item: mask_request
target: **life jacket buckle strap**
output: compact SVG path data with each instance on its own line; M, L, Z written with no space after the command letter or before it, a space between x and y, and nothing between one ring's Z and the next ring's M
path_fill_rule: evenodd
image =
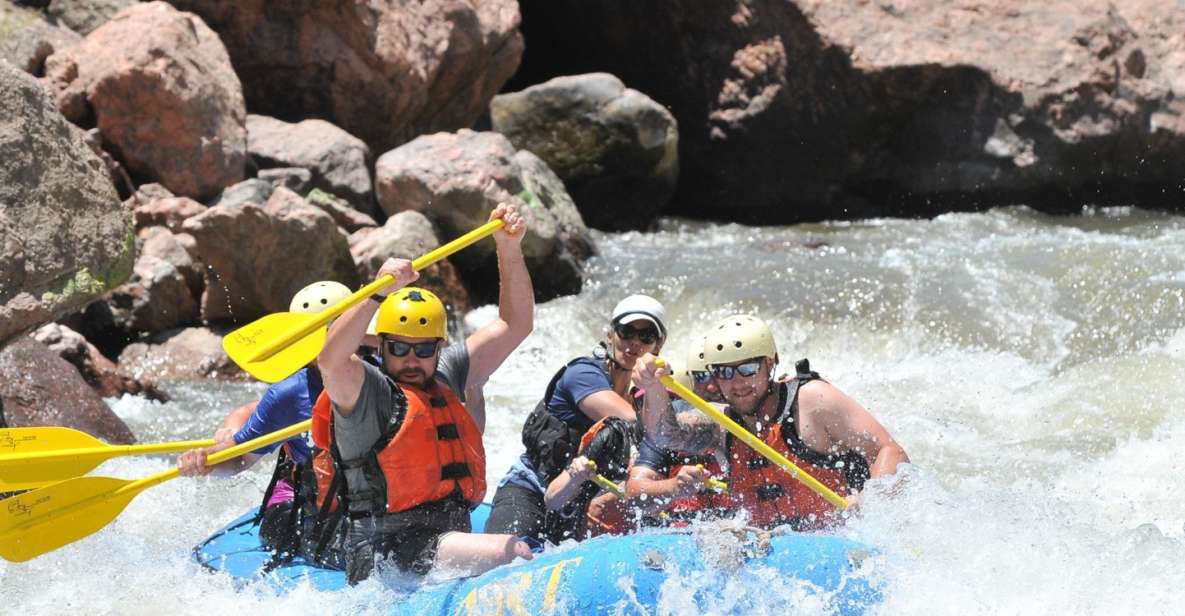
M458 440L460 436L459 430L456 424L444 424L436 426L437 436L437 440Z
M755 492L758 499L762 501L767 501L774 500L783 496L785 493L784 487L779 484L770 484L764 486L758 487Z
M441 469L441 480L453 480L466 478L472 476L468 464L461 462L456 462L445 465Z

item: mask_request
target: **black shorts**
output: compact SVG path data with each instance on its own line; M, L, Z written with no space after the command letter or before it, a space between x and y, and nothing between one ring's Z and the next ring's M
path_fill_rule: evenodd
M492 509L483 532L489 534L507 534L522 537L529 537L537 541L542 539L546 511L543 496L537 491L508 483L497 489L492 502Z
M425 576L434 566L441 537L450 532L470 532L468 503L451 498L426 504L404 512L390 514L351 516L347 521L345 560L348 582L354 584L370 576L377 562L384 561L394 564L400 571Z

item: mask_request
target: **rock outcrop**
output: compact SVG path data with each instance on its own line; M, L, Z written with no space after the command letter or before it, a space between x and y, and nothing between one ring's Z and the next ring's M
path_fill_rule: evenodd
M78 332L57 323L51 323L41 327L32 334L33 338L74 366L89 385L102 397L117 397L124 394L141 395L154 400L167 400L168 398L157 386L154 380L145 378L138 380L125 373L113 362L104 356Z
M528 150L541 158L562 179L587 225L600 229L615 231L646 228L653 223L674 192L678 176L678 130L673 116L660 105L606 72L557 78L521 91L496 96L490 104L493 129L505 135L517 149Z
M99 395L84 380L75 367L32 337L25 336L0 349L0 397L3 401L4 419L9 427L49 426L63 426L77 429L114 444L129 444L135 442L135 437L121 419L112 412Z
M158 332L141 341L128 345L119 356L119 365L122 371L138 379L151 379L159 381L215 379L238 380L250 380L250 376L237 367L226 355L222 347L222 336L225 331L194 327Z
M363 283L373 280L382 264L389 258L414 259L439 246L440 242L430 221L421 212L408 210L390 217L382 227L371 227L360 229L349 236L350 248ZM468 294L460 280L455 268L449 260L443 260L419 272L421 276L416 285L430 289L437 294L448 307L451 314L462 314L472 308Z
M516 70L523 51L516 0L430 0L421 2L365 0L347 3L319 2L276 2L272 0L171 0L177 7L198 14L218 32L229 51L251 111L290 121L316 117L325 119L367 142L374 152L383 152L424 133L468 127L483 113L490 99Z
M131 275L134 259L134 238L131 212L124 209L102 161L87 146L83 132L67 123L36 79L0 61L0 256L0 345L17 335L78 309L125 281Z
M202 319L206 322L232 322L244 324L272 312L286 311L293 294L306 285L317 280L335 280L354 288L358 278L346 235L340 231L331 216L319 208L309 205L298 195L284 188L277 188L265 206L248 203L237 206L218 206L185 221L182 226L184 232L195 237L196 256L206 265L204 291L201 300Z
M47 16L54 22L82 35L86 35L111 19L120 11L137 3L139 0L50 0L44 10Z
M737 0L733 2L674 1L659 11L649 4L594 0L523 0L524 32L531 44L517 82L525 86L553 76L606 69L671 109L680 126L680 182L671 212L702 217L770 223L893 214L921 215L948 210L1020 202L1051 210L1079 209L1084 202L1176 205L1185 191L1185 106L1182 75L1184 8L1174 0L1142 0L1120 3L1103 0L957 0Z
M505 137L497 133L462 130L456 133L441 133L420 137L381 156L376 165L376 192L380 206L389 217L406 210L419 210L435 223L446 241L485 223L497 203L514 198L525 190L532 195L528 202L519 201L530 218L528 231L522 245L538 298L545 299L578 292L583 282L582 263L594 251L591 237L561 180L533 153L515 149ZM494 242L485 240L451 257L478 301L487 302L497 300L497 277Z
M374 211L373 189L370 168L372 161L371 153L365 143L343 130L324 120L305 120L295 124L260 115L249 115L247 119L248 151L259 169L299 167L310 171L310 186L330 193L349 202L355 209L368 214Z
M52 24L36 11L15 5L7 0L0 0L0 60L6 60L15 67L35 76L43 75L45 61L50 55L75 43L82 38L75 32Z
M245 108L240 84L219 37L196 16L178 11L161 1L130 6L85 37L82 42L53 55L46 62L46 84L56 93L57 103L65 116L80 126L97 125L107 146L139 181L158 182L176 194L202 200L218 194L222 188L243 179L246 159Z

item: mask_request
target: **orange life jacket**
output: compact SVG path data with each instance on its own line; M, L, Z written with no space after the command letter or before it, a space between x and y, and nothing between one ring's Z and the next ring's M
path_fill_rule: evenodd
M729 484L729 493L736 503L750 512L752 524L766 528L787 524L801 530L817 529L824 526L831 520L836 509L822 497L730 434L727 440L727 448L731 470ZM775 385L780 400L773 422L760 438L790 461L838 494L844 496L861 489L869 474L869 464L861 454L852 450L841 455L824 454L811 450L799 437L795 422L799 386L821 377L811 370L806 359L798 361L798 373L792 381Z
M370 452L357 459L335 461L323 450L314 457L314 467L320 488L319 495L323 499L340 466L353 467L370 465L379 471L368 475L383 477L381 485L349 486L346 497L357 502L385 493L385 512L398 513L426 503L443 499L456 492L472 505L480 504L485 494L485 454L480 432L465 407L450 389L434 382L427 390L390 381L406 396L407 408L401 417L393 413L391 422ZM315 445L324 450L333 451L333 417L327 394L323 393L314 406L312 433Z

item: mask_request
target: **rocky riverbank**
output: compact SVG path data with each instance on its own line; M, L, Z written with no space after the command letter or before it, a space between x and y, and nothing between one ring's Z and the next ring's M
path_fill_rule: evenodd
M131 0L0 2L0 347L50 323L36 337L79 368L78 380L110 395L123 391L162 396L157 378L242 378L217 348L220 333L286 306L294 291L325 277L355 286L370 279L385 256L416 256L480 223L498 202L518 199L534 218L525 249L540 300L580 291L585 261L597 251L587 227L609 230L648 229L663 214L768 224L887 215L916 216L1020 202L1048 211L1076 211L1087 203L1179 208L1185 196L1185 10L1176 0L1084 1L856 0L675 0L663 6L586 0L317 4L183 0L139 3ZM427 270L427 281L458 311L496 297L490 246L481 244ZM19 391L0 383L11 419Z

